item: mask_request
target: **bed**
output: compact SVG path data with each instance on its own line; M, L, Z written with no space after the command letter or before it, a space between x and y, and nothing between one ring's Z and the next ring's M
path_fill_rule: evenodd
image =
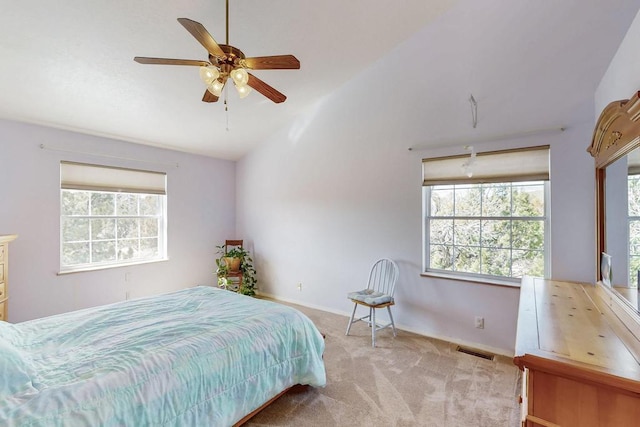
M325 386L326 377L323 359L324 341L322 335L305 315L290 307L205 286L200 286L152 297L136 299L15 324L0 322L0 426L227 426L246 421L246 417L294 385Z

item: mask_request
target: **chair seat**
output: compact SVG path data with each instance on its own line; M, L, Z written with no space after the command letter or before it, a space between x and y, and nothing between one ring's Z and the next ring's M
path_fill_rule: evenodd
M355 301L359 301L371 305L377 305L386 303L393 302L393 298L389 295L369 289L365 289L363 290L349 293L348 298Z

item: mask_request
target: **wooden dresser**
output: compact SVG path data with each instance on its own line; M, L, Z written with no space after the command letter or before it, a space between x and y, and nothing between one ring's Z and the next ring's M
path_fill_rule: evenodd
M572 283L525 277L522 282L517 330L515 364L523 370L522 426L606 427L640 426L640 342L632 325L627 325L616 313L615 302L608 300L607 291L600 285Z
M18 235L0 235L0 321L7 321L8 317L8 257L9 247L8 249L9 242L13 241Z

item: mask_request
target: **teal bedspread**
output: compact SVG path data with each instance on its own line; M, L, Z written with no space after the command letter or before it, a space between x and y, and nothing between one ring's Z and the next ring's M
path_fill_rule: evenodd
M286 388L296 384L324 386L326 378L323 360L324 341L317 329L305 315L290 307L213 288L201 286L153 297L137 299L16 324L0 323L0 426L230 426Z

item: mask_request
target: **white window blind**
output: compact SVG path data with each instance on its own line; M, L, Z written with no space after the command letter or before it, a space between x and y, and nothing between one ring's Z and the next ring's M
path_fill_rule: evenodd
M636 149L629 153L626 157L628 169L628 175L636 175L640 174L640 150Z
M166 195L166 173L104 166L71 162L60 162L61 189L68 189L94 191L103 191L137 193L155 194Z
M518 149L477 153L474 161L469 154L434 158L423 159L423 186L451 184L529 181L549 180L549 145ZM471 177L467 176L467 171L472 173ZM470 165L464 167L471 159Z

